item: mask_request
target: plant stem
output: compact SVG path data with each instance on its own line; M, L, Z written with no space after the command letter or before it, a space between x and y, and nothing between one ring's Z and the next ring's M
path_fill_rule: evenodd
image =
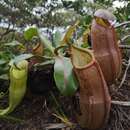
M126 21L117 25L115 25L115 29L116 28L129 24L130 24L130 21Z
M117 105L126 106L130 106L130 101L116 101L112 100L111 103Z

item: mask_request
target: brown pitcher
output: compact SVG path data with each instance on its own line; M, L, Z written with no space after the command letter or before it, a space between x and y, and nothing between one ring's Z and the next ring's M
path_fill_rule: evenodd
M92 23L91 32L92 49L94 50L94 54L96 58L96 59L99 63L103 73L106 81L108 85L111 85L114 81L119 75L121 70L121 56L120 51L118 47L116 33L114 27L110 25L110 24L106 19L107 25L105 26L102 25L97 22L95 18Z
M71 49L71 58L74 68L74 70L79 81L80 88L79 93L80 97L80 101L79 101L81 113L77 118L80 125L84 128L93 129L97 129L102 127L107 120L109 113L111 104L111 100L105 80L99 65L95 59L93 53L90 51L86 49L79 48L75 46L72 46Z

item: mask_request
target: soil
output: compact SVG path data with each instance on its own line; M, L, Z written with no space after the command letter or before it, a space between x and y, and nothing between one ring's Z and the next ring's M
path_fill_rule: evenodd
M10 116L11 118L15 117L17 119L6 119L4 118L0 119L0 130L50 130L48 129L55 130L84 130L76 123L75 116L75 97L67 97L61 96L55 86L52 78L47 78L51 76L51 72L43 72L39 71L37 72L30 72L29 82L28 87L28 91L25 96L24 100L22 102ZM130 107L125 107L118 105L112 105L111 108L110 115L107 124L105 124L104 128L99 130L129 130L130 128ZM115 84L113 84L110 88L110 92L112 100L114 100L129 101L130 99L130 72L128 72L127 75L126 80L121 88L117 91L117 87L118 87L121 80L120 78ZM73 127L67 127L63 124L61 120L54 115L57 111L61 112L63 115L63 113L68 117L69 121L73 123ZM0 81L0 89L5 91L5 88L7 88L8 84L7 82ZM0 104L6 104L7 102L8 97L3 98L5 99L0 100ZM55 102L54 98L55 96L58 103L58 106L56 102ZM37 92L35 87L39 89ZM34 80L32 79L37 78Z

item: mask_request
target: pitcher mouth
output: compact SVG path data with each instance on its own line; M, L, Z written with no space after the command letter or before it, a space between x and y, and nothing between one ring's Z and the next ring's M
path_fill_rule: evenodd
M91 67L94 63L96 61L93 53L91 52L93 51L91 51L86 48L87 49L77 47L74 45L72 45L71 48L71 57L73 66L77 69L81 69L79 70ZM77 51L77 53L74 53L74 51ZM80 55L75 55L78 54ZM82 64L81 62L82 60Z

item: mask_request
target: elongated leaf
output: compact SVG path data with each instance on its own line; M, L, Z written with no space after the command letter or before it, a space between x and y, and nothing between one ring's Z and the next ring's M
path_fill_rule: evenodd
M57 87L61 93L62 94L68 96L69 96L73 95L76 91L78 87L78 84L73 73L73 67L71 62L69 58L57 56L55 60L54 69L54 77L56 84Z
M1 76L0 74L0 79L5 80L9 80L9 78L8 74L2 74Z
M40 38L41 42L45 48L49 51L50 51L50 52L53 56L54 52L54 47L52 45L51 41L39 31L38 30L38 35Z
M5 43L4 46L16 46L22 44L17 41L13 41L9 43Z
M62 38L62 36L60 32L58 31L57 30L53 36L53 40L55 48L56 47L60 46Z
M22 54L20 55L15 57L15 58L11 60L9 64L11 65L15 63L17 64L19 62L23 60L29 59L30 58L34 56L31 54Z
M7 61L3 59L0 60L0 65L2 65L6 63L7 63Z
M33 66L37 67L43 67L49 65L53 65L54 64L54 60L47 60L41 63L38 63Z

